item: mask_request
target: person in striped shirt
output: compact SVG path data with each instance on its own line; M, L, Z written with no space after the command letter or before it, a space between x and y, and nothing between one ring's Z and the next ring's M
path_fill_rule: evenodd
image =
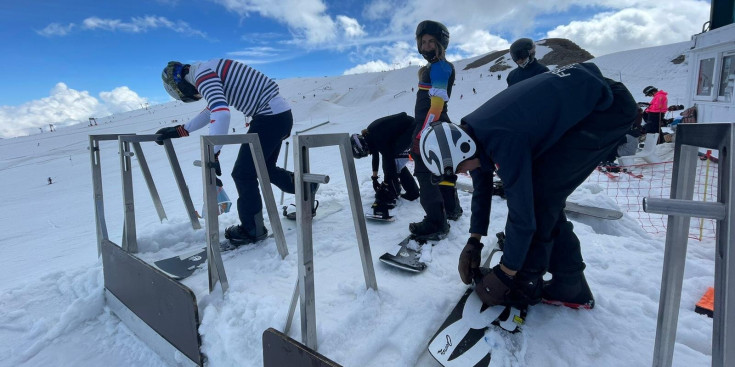
M160 145L164 139L188 136L190 132L209 125L209 135L223 135L228 133L232 109L242 112L246 117L252 117L248 133L258 133L271 182L284 192L293 194L295 190L293 172L277 167L275 163L280 152L281 142L291 134L293 119L289 104L279 93L279 86L267 76L245 64L230 59L213 59L205 62L188 64L172 61L164 68L162 76L164 87L173 98L187 103L205 99L208 105L202 112L185 124L161 129L157 132ZM225 229L225 237L235 246L256 242L266 238L268 233L264 225L261 199L254 162L248 145L242 145L231 174L238 192L237 207L240 223ZM219 167L219 155L222 145L214 147L216 162ZM216 168L217 174L221 176L221 170Z

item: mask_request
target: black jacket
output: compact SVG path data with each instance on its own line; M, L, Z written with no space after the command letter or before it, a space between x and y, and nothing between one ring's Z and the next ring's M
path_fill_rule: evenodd
M507 78L507 83L509 87L519 82L532 77L539 74L549 71L548 67L540 63L538 60L534 59L534 60L524 67L525 68L518 67L510 72Z
M395 158L401 153L409 149L412 139L412 135L415 125L415 119L404 112L387 116L374 120L367 128L368 134L364 135L372 156L372 170L377 172L380 162L380 156L382 156L383 166L383 170L386 180L397 177Z
M571 128L592 112L607 109L613 101L611 89L595 64L582 63L569 65L534 77L512 86L499 93L473 112L463 118L461 122L469 127L468 131L478 145L478 156L482 163L481 172L473 172L473 178L479 175L482 185L474 188L470 232L487 235L489 209L492 192L492 173L495 168L503 182L508 206L508 217L505 230L506 240L503 263L511 269L520 269L536 228L535 223L532 167L533 161L552 146Z

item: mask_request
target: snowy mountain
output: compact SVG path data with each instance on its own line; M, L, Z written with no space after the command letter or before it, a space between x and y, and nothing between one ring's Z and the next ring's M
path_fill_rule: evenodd
M203 103L169 103L98 119L99 126L59 127L57 132L0 140L0 224L0 247L6 257L1 271L0 320L0 348L5 366L164 366L164 361L135 336L105 307L101 261L97 258L88 134L126 133L151 134L162 127L187 121L203 108ZM468 237L470 193L459 193L465 215L451 225L450 236L422 253L428 269L416 276L385 267L378 259L381 254L398 250L396 244L408 234L408 223L420 220L423 214L418 202L399 202L394 224L367 224L379 291L366 290L337 147L311 150L311 172L330 175L331 181L321 187L316 197L322 204L343 208L332 215L316 216L313 227L318 351L345 366L415 366L428 341L465 290L457 273L457 258ZM649 366L652 362L665 236L647 234L636 219L628 215L616 222L579 217L573 219L588 267L586 273L598 305L591 312L541 305L530 308L523 334L525 366ZM290 255L281 261L272 238L256 245L222 255L231 287L225 294L208 292L206 271L201 270L182 282L197 293L204 350L209 366L262 366L261 334L268 326L283 330L297 273L296 231L285 230ZM404 111L413 115L418 66L384 72L333 77L278 80L282 93L291 104L295 121L294 132L329 121L308 134L358 132L379 117ZM168 217L160 223L134 159L135 208L140 259L150 262L196 249L204 245L204 230L192 230L163 149L152 143L142 145ZM714 242L690 242L673 364L677 366L703 366L711 364L712 320L691 311L707 287L713 285ZM641 89L650 84L669 92L670 104L683 103L687 81L687 63L672 62L688 48L687 42L624 52L593 58L607 76L624 82L637 100L646 101ZM511 69L492 73L485 67L465 68L480 57L454 62L458 74L449 106L449 117L456 122L506 87L505 77ZM123 217L118 143L106 142L101 147L106 216L111 241L121 243ZM190 163L199 157L199 132L173 142L196 207L202 206L200 169ZM588 204L610 207L616 204L597 183L580 186L574 197ZM355 161L364 208L372 202L369 158ZM506 203L495 197L489 233L497 233L505 228ZM226 146L220 158L226 173L237 155L237 147ZM220 230L239 221L234 211L220 216ZM234 113L231 125L237 133L246 133L242 116ZM232 198L237 193L227 173L222 178ZM298 311L290 335L300 341ZM539 44L539 59L552 50ZM285 204L293 202L292 195L286 195ZM274 185L276 199L281 194Z

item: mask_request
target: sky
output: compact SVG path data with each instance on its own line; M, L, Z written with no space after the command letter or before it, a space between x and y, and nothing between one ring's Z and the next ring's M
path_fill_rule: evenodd
M0 140L0 247L3 257L0 273L0 366L22 367L72 366L77 367L165 367L165 362L113 314L105 303L103 267L97 256L92 181L90 174L89 134L151 134L174 119L184 122L198 114L204 102L186 104L171 102L101 118L98 126L77 125L60 127L57 132ZM310 172L331 177L315 195L321 203L313 223L316 324L319 352L345 367L433 366L426 346L466 289L457 272L457 259L469 236L471 194L458 192L464 214L452 224L447 238L421 250L427 269L412 275L385 265L377 259L386 252L397 253L399 241L407 236L409 223L421 220L424 214L419 202L399 200L391 223L365 222L378 290L366 289L344 175L336 146L310 149ZM672 168L670 163L629 167L640 179L625 175L612 179L596 171L568 198L571 202L621 210L625 215L619 221L569 215L582 246L586 278L595 296L596 308L586 311L541 305L531 307L521 336L522 350L514 356L520 363L502 362L503 348L497 349L493 360L500 366L608 367L652 365L665 242L665 217L641 211L641 197L668 197ZM206 268L181 282L196 294L203 350L211 367L263 367L261 334L268 326L283 330L298 271L296 223L265 213L266 226L280 219L290 254L281 260L273 238L222 255L230 288L223 294L218 286L210 295ZM330 121L305 134L355 133L386 114L414 111L417 66L388 72L280 80L281 86L294 114L293 133ZM193 230L164 150L152 142L140 143L167 218L160 220L142 175L139 153L131 159L136 233L140 250L137 256L147 263L200 250L205 242L204 230ZM713 320L694 312L694 305L714 280L716 249L712 219L703 222L703 241L688 241L673 367L711 366ZM690 47L688 41L607 55L593 60L607 77L621 78L637 101L647 101L641 90L653 84L669 92L670 103L687 95L688 65L669 62ZM464 69L473 59L455 61L457 77L447 111L452 121L459 121L507 86L505 78L512 69L500 72L501 80L488 76L487 68ZM120 245L125 215L117 140L99 143L106 227L111 241ZM189 137L171 140L195 208L202 208L202 174L191 162L201 157L199 137L208 131L200 128ZM354 160L362 210L369 211L373 199L371 159ZM714 200L717 164L698 161L695 197ZM504 229L508 211L505 201L496 196L493 200L488 237L483 237L485 259L495 241L494 234ZM227 145L220 154L224 186L232 200L237 194L230 172L239 147ZM240 222L234 209L218 217L220 239L226 227ZM302 342L299 308L288 335ZM673 158L672 144L657 145L656 152L665 162ZM246 132L241 114L233 114L231 126L238 135ZM692 220L689 233L699 236L699 219ZM287 168L293 170L293 139L291 143ZM551 51L547 46L538 45L539 57ZM287 150L282 148L277 161L282 167ZM283 206L294 202L293 195L285 194ZM271 185L276 201L282 194ZM459 180L467 185L470 178L460 175Z
M6 87L0 90L0 139L48 130L51 123L60 126L84 122L88 119L136 109L171 100L161 87L160 72L169 60L191 63L216 58L232 58L246 63L277 79L339 75L395 69L425 62L417 52L414 39L415 26L422 20L431 19L444 23L450 30L449 60L458 60L508 48L516 38L527 37L537 40L553 37L568 38L596 56L627 50L686 41L709 19L710 1L674 0L663 2L644 0L577 0L535 1L416 0L400 1L382 0L364 1L342 0L203 0L197 1L157 0L101 1L88 0L50 1L4 1L0 6L0 52L3 56Z

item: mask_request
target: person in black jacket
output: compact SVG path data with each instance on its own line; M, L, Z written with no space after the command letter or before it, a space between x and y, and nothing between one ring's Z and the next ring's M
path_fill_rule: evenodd
M493 171L503 180L508 209L503 257L500 264L484 275L475 290L486 305L502 304L522 307L543 301L578 308L593 308L594 300L584 275L585 266L581 254L580 243L564 213L566 199L589 175L631 127L637 115L637 104L624 84L603 77L597 66L591 63L571 64L536 76L502 91L461 120L461 126L443 122L431 126L422 133L421 158L434 175L443 176L467 171L472 175L474 189L471 207L470 236L460 256L458 268L462 281L468 284L478 275L482 245L480 238L487 235L491 203ZM545 285L542 277L548 271L554 277Z
M352 148L354 157L359 159L372 154L372 174L371 178L376 195L376 199L373 208L376 214L387 216L388 210L393 208L399 195L408 200L416 200L419 196L419 189L414 179L406 165L408 161L408 151L411 145L415 122L414 118L404 112L387 116L378 119L369 124L360 134L353 134L351 138ZM384 182L380 183L378 172L380 165L381 157ZM406 192L400 195L402 186Z
M549 71L548 67L540 63L535 57L535 44L530 38L522 38L515 41L510 48L510 54L512 59L518 66L517 68L511 71L506 79L508 86L510 86L539 74Z

